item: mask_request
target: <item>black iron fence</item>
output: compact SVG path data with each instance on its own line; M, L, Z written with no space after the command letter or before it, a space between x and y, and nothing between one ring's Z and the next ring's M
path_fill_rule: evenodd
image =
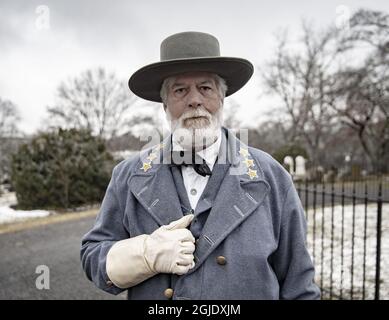
M307 238L308 245L316 270L316 283L322 288L322 299L389 299L389 183L384 184L378 181L360 182L320 183L296 182L298 192L306 213L308 231Z

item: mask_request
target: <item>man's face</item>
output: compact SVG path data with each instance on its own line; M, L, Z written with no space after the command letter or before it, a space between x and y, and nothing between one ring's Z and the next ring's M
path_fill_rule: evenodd
M177 76L173 82L169 85L167 93L166 105L167 111L170 115L170 117L173 122L179 119L183 128L190 129L198 129L207 127L211 124L211 119L215 114L221 108L223 101L214 78L211 74L204 72L197 72L193 73L188 73Z
M165 104L165 109L173 134L173 139L186 149L200 149L206 147L215 142L220 132L222 121L222 112L223 98L217 86L215 78L210 73L200 72L188 73L174 77L168 86Z

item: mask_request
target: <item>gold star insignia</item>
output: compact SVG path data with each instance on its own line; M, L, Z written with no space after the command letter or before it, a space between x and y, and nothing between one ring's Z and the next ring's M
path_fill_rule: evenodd
M249 175L250 179L256 178L258 177L257 174L257 170L255 170L249 169L247 173Z
M250 159L247 159L247 158L242 162L245 163L248 168L251 167L255 166L254 165L254 160Z
M151 153L147 158L149 161L150 159L150 163L151 162L158 157L156 155L155 153Z
M152 167L151 164L152 163L144 162L142 167L140 169L144 170L144 172L146 172Z
M243 157L247 157L249 154L247 149L242 148L241 147L239 152Z

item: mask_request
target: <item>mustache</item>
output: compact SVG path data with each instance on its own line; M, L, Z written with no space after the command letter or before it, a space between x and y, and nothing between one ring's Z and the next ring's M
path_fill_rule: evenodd
M209 121L212 116L209 112L203 109L194 109L196 110L186 112L186 113L182 115L181 120L184 121L191 118L202 117L204 117L208 119Z

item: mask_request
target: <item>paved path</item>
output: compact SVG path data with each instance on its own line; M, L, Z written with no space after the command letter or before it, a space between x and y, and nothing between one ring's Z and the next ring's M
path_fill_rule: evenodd
M0 234L0 299L125 299L124 293L117 296L111 295L100 290L86 278L80 264L79 251L81 238L93 224L95 217L89 217L76 220L50 224L12 233ZM36 279L39 275L35 271L38 265L47 265L50 269L50 290L38 290L35 285Z

